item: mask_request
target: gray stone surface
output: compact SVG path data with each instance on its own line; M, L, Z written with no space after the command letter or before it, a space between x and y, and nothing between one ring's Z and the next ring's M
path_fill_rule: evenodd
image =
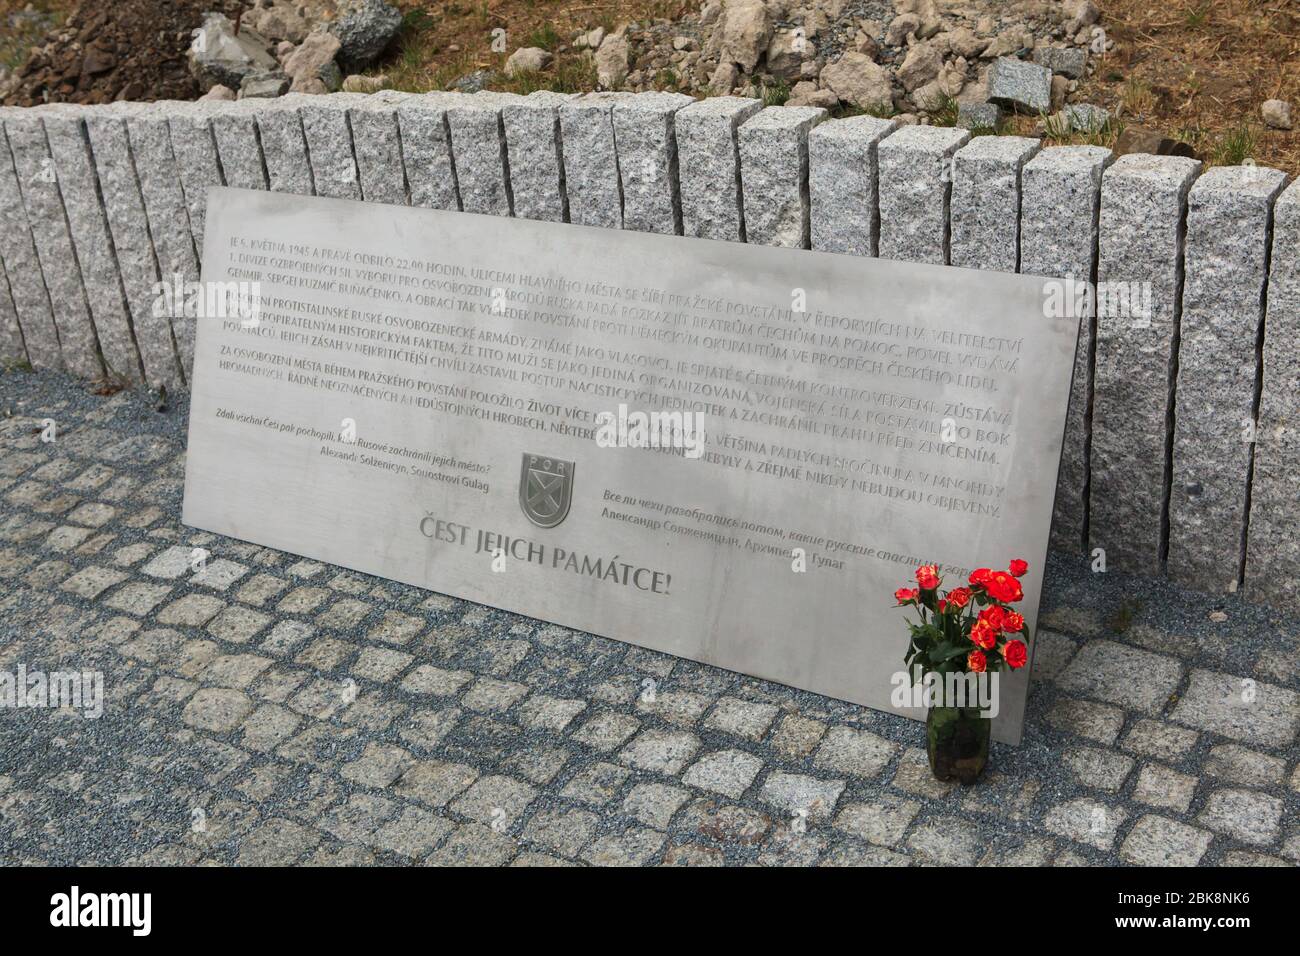
M199 267L190 227L185 199L171 145L169 130L170 104L158 103L129 117L127 121L128 133L161 280L175 288L199 280ZM172 310L169 317L172 335L186 380L190 381L193 371L196 317L185 317L184 300L173 296Z
M1034 63L1046 68L1054 73L1073 79L1078 79L1083 76L1087 60L1087 50L1079 47L1057 47L1043 46L1035 48L1033 58Z
M1198 819L1201 824L1246 844L1264 846L1274 843L1279 835L1279 824L1284 806L1280 799L1253 791L1229 789L1219 789L1211 793Z
M573 96L545 91L540 91L503 105L502 120L507 146L514 213L517 217L555 222L567 222L568 212L559 112L561 106Z
M0 229L0 257L3 261L10 292L30 362L34 368L63 369L64 365L49 296L46 289L19 183L15 174L8 137L0 126L0 216L5 226Z
M1046 147L1024 165L1021 177L1020 272L1075 281L1076 286L1063 285L1063 292L1080 288L1077 283L1092 283L1095 268L1102 173L1114 157L1108 149L1089 146ZM1083 298L1078 312L1079 336L1052 526L1052 546L1067 550L1078 550L1084 542L1089 474L1090 432L1089 413L1093 390L1094 310L1091 296Z
M879 235L877 144L897 129L897 122L866 116L825 121L811 130L808 137L811 244L813 249L867 256L877 255Z
M42 276L51 307L64 364L71 372L85 379L99 379L103 374L103 365L77 258L71 239L55 167L39 112L14 110L3 113L6 132Z
M1058 683L1071 692L1113 703L1148 714L1159 714L1182 679L1183 667L1177 659L1132 648L1114 642L1094 640L1085 645L1057 679Z
M1147 815L1138 820L1121 846L1120 855L1126 861L1135 865L1170 867L1177 866L1196 866L1207 850L1213 837L1212 833L1155 815Z
M1292 746L1300 729L1300 694L1280 686L1219 672L1196 670L1192 672L1190 684L1172 713L1171 718L1175 722L1260 746L1285 747Z
M346 199L360 199L361 194L357 164L354 154L351 128L348 116L348 107L362 97L362 94L334 93L335 94L306 96L299 107L312 168L313 179L317 195Z
M430 93L403 98L396 108L410 201L415 206L454 211L460 208L445 108L449 94Z
M880 168L880 230L879 255L883 258L947 265L949 259L949 211L954 153L970 140L969 132L952 128L909 126L901 129L881 143L878 153Z
M1092 104L1067 104L1062 111L1070 123L1071 130L1079 132L1099 132L1111 121L1111 116L1108 110Z
M347 0L339 5L339 16L328 28L338 38L341 46L339 57L340 63L348 72L357 72L367 66L381 54L402 26L402 11L385 0Z
M740 185L740 164L738 146L738 127L763 108L761 100L738 97L707 97L675 113L680 189L684 235L731 241L745 241L745 232Z
M24 343L7 277L3 268L3 261L0 259L0 368L15 365L30 364Z
M1022 112L1041 113L1050 109L1052 71L1046 67L1023 61L1013 57L999 57L990 65L987 77L988 101Z
M1191 184L1202 166L1197 160L1136 154L1120 157L1103 175L1098 272L1098 310L1090 471L1090 544L1105 551L1108 568L1154 571L1160 566L1167 478L1168 427L1175 362L1174 347L1182 282L1182 217ZM1126 308L1120 294L1128 295Z
M1003 118L1003 111L996 103L960 103L958 109L957 127L970 130L996 130Z
M793 248L807 248L810 243L810 206L807 188L809 131L829 116L824 109L812 107L768 107L744 122L739 129L739 145L746 242Z
M614 104L632 95L624 93L589 93L562 104L560 110L563 156L570 221L578 224L611 228L623 228L623 205L612 114Z
M504 106L521 98L514 94L483 92L460 96L447 101L447 118L460 198L463 211L509 217L512 213L508 161L500 111Z
M1231 633L1235 663L1214 665L1200 641L1189 652L1195 674L1173 713L1194 731L1129 708L1131 669L1117 669L1089 690L1123 705L1091 704L1059 681L1039 681L1028 701L1026 745L994 748L985 778L969 789L934 781L925 759L924 727L911 721L454 599L187 528L179 520L189 396L177 395L163 415L144 392L96 396L69 375L0 373L0 445L0 650L6 661L103 671L106 711L97 721L35 707L11 710L0 724L0 856L15 864L314 862L347 865L549 862L564 854L599 863L744 865L949 862L1007 865L1281 865L1297 857L1295 738L1300 673L1255 687L1257 710L1240 700L1257 656L1285 651L1295 633L1237 596L1212 598L1120 573L1092 574L1085 561L1054 554L1047 569L1044 608L1072 643L1095 629L1076 610L1084 599L1104 619L1142 590L1141 626L1172 646L1188 634ZM651 673L671 707L641 707L640 682ZM59 420L60 440L43 444L35 426L48 416ZM244 576L222 591L209 574L228 567ZM188 564L198 546L210 552L205 573ZM1136 626L1106 642L1132 649ZM1215 605L1228 608L1227 624L1204 620ZM57 722L59 760L50 759L51 722ZM328 634L330 653L301 653Z
M1039 150L1038 140L1011 136L980 136L972 139L953 155L953 175L950 212L950 261L953 266L1007 272L1018 272L1022 168Z
M226 186L263 191L268 188L266 169L259 140L256 115L266 104L261 99L232 102L206 102L201 104L210 114L211 126Z
M623 228L632 230L673 235L682 232L681 205L678 184L678 160L674 121L675 113L694 101L689 95L669 93L644 93L614 104L612 114L623 198Z
M1188 195L1188 210L1169 512L1168 575L1201 591L1235 591L1242 565L1248 489L1253 449L1257 365L1256 346L1263 319L1273 201L1288 179L1283 172L1254 166L1213 168L1198 179Z
M273 99L281 96L288 92L291 82L290 78L281 70L277 69L269 71L247 75L241 81L238 93L238 99L247 99L258 98Z
M43 109L42 119L59 180L59 186L102 356L109 377L140 385L144 380L140 357L131 326L114 249L110 236L83 119L85 107L59 106Z
M149 231L147 214L130 148L126 120L128 112L140 109L135 106L87 113L86 123L105 210L146 379L152 387L166 386L173 389L183 386L183 375L168 318L154 315L155 287L160 280L157 263Z
M194 242L201 258L205 228L207 192L210 187L224 185L216 143L212 130L208 110L197 102L173 113L170 118L170 128L173 152L187 204Z
M1263 374L1255 448L1244 587L1248 597L1273 602L1277 607L1294 606L1300 599L1300 535L1296 534L1295 502L1300 501L1300 425L1295 406L1300 392L1300 353L1294 346L1300 339L1300 179L1287 188L1275 203L1272 250L1263 349Z
M312 196L315 191L304 131L299 110L303 101L308 98L306 94L289 94L266 104L255 114L270 190Z
M408 205L408 194L404 169L402 145L395 108L409 95L384 90L357 100L348 110L353 140L353 147L360 179L362 198L367 201L399 205Z

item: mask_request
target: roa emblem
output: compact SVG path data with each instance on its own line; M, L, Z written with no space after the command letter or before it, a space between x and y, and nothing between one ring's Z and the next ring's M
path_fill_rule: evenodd
M526 453L523 456L519 496L521 508L530 521L541 528L554 528L564 521L570 509L575 462Z

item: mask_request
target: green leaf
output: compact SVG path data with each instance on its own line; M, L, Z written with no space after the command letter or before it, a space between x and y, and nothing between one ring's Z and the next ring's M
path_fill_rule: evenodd
M931 652L931 658L937 662L944 662L956 657L969 653L969 647L950 641L945 641L934 648Z

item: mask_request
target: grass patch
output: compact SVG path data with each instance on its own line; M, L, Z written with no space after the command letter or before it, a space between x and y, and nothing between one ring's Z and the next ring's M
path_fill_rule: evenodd
M552 52L562 44L562 39L552 24L546 23L534 29L529 33L523 46L540 48Z
M1121 89L1118 111L1120 115L1142 116L1151 112L1155 109L1157 102L1156 97L1150 85L1141 79L1135 77L1127 80Z
M761 98L765 106L784 106L791 95L791 89L788 83L777 82L770 85L764 85L761 90Z
M0 64L12 70L16 69L25 63L32 48L40 43L48 33L63 25L70 0L0 0ZM28 13L25 8L31 6L32 13Z
M1208 152L1214 165L1223 165L1232 166L1241 165L1248 159L1253 158L1257 144L1257 134L1254 128L1243 124L1222 134L1213 148Z
M860 109L860 115L868 115L882 119L889 119L895 117L898 113L894 106L892 103L882 103L872 104Z
M1184 16L1184 24L1189 29L1201 29L1208 25L1212 8L1212 4L1208 0L1204 0L1187 10Z
M1042 118L1044 132L1046 137L1057 143L1071 139L1074 131L1069 116L1063 111Z
M590 56L578 55L558 58L546 71L522 73L510 78L500 74L488 85L489 89L526 95L533 92L546 91L561 93L572 93L588 91L595 88L597 81L595 62Z
M959 105L956 99L951 96L944 95L935 110L931 112L931 125L945 127L956 127L959 116Z

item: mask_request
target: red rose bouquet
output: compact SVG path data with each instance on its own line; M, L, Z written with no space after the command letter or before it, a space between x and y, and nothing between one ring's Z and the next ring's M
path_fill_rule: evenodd
M939 696L927 700L927 750L933 774L940 779L974 783L987 763L991 718L975 703L984 699L978 693L972 702L968 684L984 682L991 698L996 694L996 674L1003 669L1015 670L1027 665L1029 632L1023 616L1012 607L1025 597L1019 578L1029 570L1024 560L1014 559L1005 572L981 568L971 573L966 584L944 591L938 565L923 565L915 571L917 586L900 588L894 595L898 606L917 608L918 620L909 624L911 639L904 659L907 683L939 688Z
M1012 606L1022 600L1024 595L1019 579L1029 569L1025 561L1014 558L1006 571L979 568L970 574L967 585L943 592L938 565L922 565L916 572L917 587L899 588L894 595L898 606L911 606L917 608L919 620L910 624L911 638L904 662L914 682L928 673L974 672L981 673L1024 667L1027 661L1027 630L1024 619Z

